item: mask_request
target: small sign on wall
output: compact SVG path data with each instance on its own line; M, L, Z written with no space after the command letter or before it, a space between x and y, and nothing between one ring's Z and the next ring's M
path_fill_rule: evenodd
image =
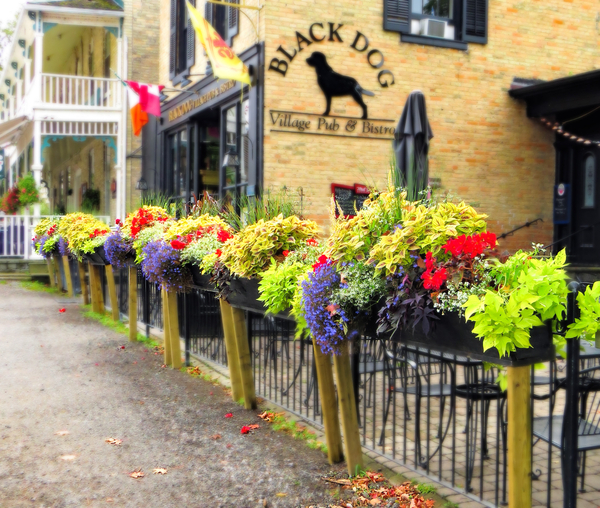
M554 224L564 225L571 223L571 190L569 184L560 183L554 187L554 193L553 208L554 206L553 220Z
M333 183L331 186L333 196L337 204L342 211L344 216L349 217L353 217L356 215L356 211L361 209L364 203L368 198L370 194L368 187L362 184L354 184L353 186ZM336 209L336 217L339 216L339 209Z

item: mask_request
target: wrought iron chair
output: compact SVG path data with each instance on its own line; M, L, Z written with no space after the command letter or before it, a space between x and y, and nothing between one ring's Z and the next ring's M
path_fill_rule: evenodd
M385 363L384 376L387 380L387 399L383 419L379 445L383 445L385 437L385 430L392 400L396 394L402 394L406 421L411 419L408 403L408 395L415 395L415 450L418 464L424 468L440 449L448 432L455 408L455 393L453 388L456 384L454 368L452 364L443 360L437 353L433 354L426 350L416 349L411 349L393 342L390 347L385 347L384 361ZM421 399L439 398L439 419L437 435L438 443L433 451L428 450L425 457L421 449ZM447 421L444 426L444 414L447 397L450 401Z
M600 449L600 365L581 370L578 385L578 405L579 409L578 420L578 444L577 451L579 455L579 473L581 477L580 491L584 491L585 481L586 455L588 451ZM563 414L552 415L533 418L533 435L560 449L563 454L564 432L565 432ZM563 469L563 478L566 473ZM561 381L560 386L565 384Z

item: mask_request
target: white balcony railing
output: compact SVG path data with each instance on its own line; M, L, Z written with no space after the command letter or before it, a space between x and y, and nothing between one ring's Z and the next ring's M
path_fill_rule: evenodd
M41 99L43 103L78 108L117 108L121 107L120 80L116 79L48 74L41 74Z
M39 216L37 217L29 215L5 215L0 217L0 259L7 257L15 257L27 259L38 256L33 247L32 239L34 235L34 229L39 220L43 218L60 218L60 216ZM109 216L97 216L97 218L107 223L111 220Z

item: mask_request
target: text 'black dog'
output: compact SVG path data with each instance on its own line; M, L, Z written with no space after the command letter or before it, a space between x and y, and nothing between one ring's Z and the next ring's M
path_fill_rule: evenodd
M329 115L331 106L331 101L332 97L337 97L351 95L358 104L362 107L363 113L362 118L367 120L367 107L362 98L363 94L369 96L374 96L375 94L362 88L355 78L342 75L334 71L327 62L325 55L320 52L313 52L306 62L316 70L318 84L326 97L327 106L323 116Z

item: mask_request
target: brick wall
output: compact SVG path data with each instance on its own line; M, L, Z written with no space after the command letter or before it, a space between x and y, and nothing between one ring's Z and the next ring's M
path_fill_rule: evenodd
M597 2L567 0L557 2L497 0L489 1L488 44L480 45L471 43L466 51L402 43L398 33L383 31L383 1L348 0L343 3L308 0L273 0L266 3L261 15L266 19L266 67L272 58L284 58L277 48L281 45L289 51L297 49L296 30L308 37L308 28L314 22L344 24L340 32L343 42L315 42L301 51L290 64L286 77L266 70L264 182L266 186L304 187L309 214L326 228L331 183L374 183L384 186L392 155L392 142L270 132L269 109L323 113L325 101L316 81L315 70L304 61L314 50L325 53L331 66L338 72L355 77L363 87L374 92L376 97L365 97L371 118L399 118L407 95L418 88L425 94L430 121L434 135L430 151L430 176L441 178L442 189L473 204L489 215L490 230L501 233L537 217L545 219L543 224L517 233L502 244L509 249L528 247L531 241L550 242L552 232L552 189L554 182L553 135L526 116L524 105L508 97L507 90L514 76L531 77L549 80L594 69L600 64L596 18ZM357 30L368 36L372 48L378 48L385 56L384 68L394 72L395 84L386 89L378 85L376 71L367 64L366 55L350 48ZM350 97L333 98L332 115L360 116L361 110Z

